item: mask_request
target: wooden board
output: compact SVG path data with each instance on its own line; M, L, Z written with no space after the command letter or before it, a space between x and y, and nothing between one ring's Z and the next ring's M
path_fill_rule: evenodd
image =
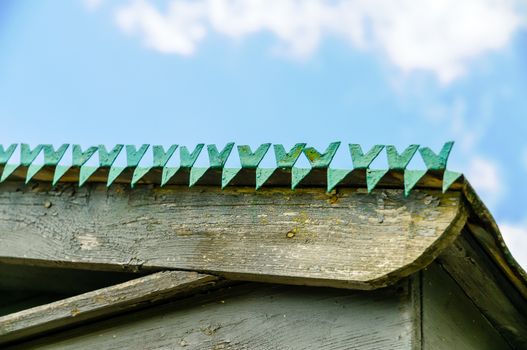
M219 279L213 276L200 274L193 272L185 272L171 271L169 272L161 272L116 285L69 298L0 317L0 344L3 344L60 328L80 323L85 321L126 311L179 295L187 294L211 285Z
M108 189L103 185L91 184L80 189L73 185L62 185L52 189L47 182L29 188L20 183L0 183L0 261L24 264L58 265L82 268L111 269L178 269L202 271L234 279L366 289L382 287L414 272L431 262L443 248L452 243L464 224L466 215L459 192L415 191L406 199L401 190L377 190L368 195L364 189L346 189L330 194L319 188L292 190L279 188L256 191L251 188L238 187L222 191L211 187L184 188L180 187L155 188L147 185L131 190L125 185L115 185Z
M399 285L391 288L368 292L322 288L253 284L212 292L207 296L203 295L113 318L54 335L50 335L26 344L17 344L16 349L96 349L100 350L113 349L249 349L254 350L303 349L378 349L410 349L413 341L413 315L409 304L409 284L405 281Z
M462 234L451 247L447 248L439 257L438 261L447 273L452 277L474 304L506 340L516 348L521 349L527 348L527 302L509 279L501 272L496 264L484 251L468 230L464 230Z
M481 313L458 285L443 269L440 265L434 263L423 271L422 290L423 299L422 306L422 341L424 350L450 350L454 349L473 350L489 350L512 349L499 333Z

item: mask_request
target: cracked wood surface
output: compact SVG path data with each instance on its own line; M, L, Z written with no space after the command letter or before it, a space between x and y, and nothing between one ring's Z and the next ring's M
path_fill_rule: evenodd
M65 299L0 317L0 344L3 344L60 328L94 319L119 313L169 298L194 292L208 286L212 286L218 279L214 276L201 274L194 272L171 271L157 273L112 286Z
M405 199L402 190L376 190L369 194L363 189L342 189L332 195L319 188L306 188L293 191L282 188L257 190L241 187L228 188L222 191L211 187L188 188L175 186L161 188L145 185L131 190L124 185L115 185L108 189L104 185L92 184L79 189L74 185L62 184L53 189L46 182L27 187L19 182L7 182L0 185L0 262L121 270L126 269L170 269L193 270L221 275L233 279L369 289L385 286L418 270L432 261L444 247L452 243L459 233L466 219L461 193L417 190Z

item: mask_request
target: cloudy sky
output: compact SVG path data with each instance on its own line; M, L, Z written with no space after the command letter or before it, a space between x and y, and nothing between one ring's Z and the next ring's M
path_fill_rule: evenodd
M51 1L2 0L0 6L0 135L2 143L79 143L83 145L124 143L181 144L191 146L199 142L223 144L230 141L255 146L265 142L292 144L302 141L323 149L332 141L360 143L366 148L376 143L394 144L402 148L415 143L439 149L446 140L457 141L448 168L464 172L494 214L515 257L527 267L527 118L527 2L523 0L291 0ZM341 147L334 166L351 167L345 147ZM423 168L417 157L413 167Z

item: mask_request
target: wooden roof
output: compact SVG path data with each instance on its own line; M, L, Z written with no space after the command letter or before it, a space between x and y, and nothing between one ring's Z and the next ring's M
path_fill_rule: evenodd
M275 148L277 167L272 169L258 168L263 152L239 148L242 167L234 169L224 168L232 145L219 153L215 147L209 147L210 166L206 168L193 167L196 155L187 150L182 153L179 167L167 167L169 151L156 149L152 167L140 167L139 162L144 152L128 146L128 163L125 167L112 165L123 146L114 148L114 153L99 148L73 151L72 165L59 165L60 155L50 146L42 145L36 153L25 145L20 164L8 164L10 148L0 150L0 171L3 167L0 189L0 263L57 266L110 271L151 271L170 270L193 271L229 280L256 281L369 290L390 285L421 270L439 257L468 289L485 291L503 289L497 281L501 278L512 286L491 302L482 293L478 302L490 318L499 318L513 336L527 332L525 324L514 330L515 315L502 315L502 307L526 308L527 292L527 275L510 254L491 214L462 175L445 169L451 145L447 144L437 156L429 148L410 147L400 155L392 148L387 149L389 169L373 170L368 167L383 148L379 146L364 154L350 144L353 166L350 170L331 170L330 163L336 149L333 143L324 154L300 144L282 155L283 147ZM419 148L427 170L409 170L405 168ZM293 164L303 151L310 161L311 169L296 169ZM99 150L100 166L88 167L86 154ZM471 249L484 252L480 262L470 264L471 255ZM36 166L33 162L41 150L46 161ZM489 265L499 277L487 279Z

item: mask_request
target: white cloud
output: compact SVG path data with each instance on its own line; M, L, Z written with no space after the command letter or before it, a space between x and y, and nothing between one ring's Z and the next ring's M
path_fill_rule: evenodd
M83 0L85 6L88 10L93 11L97 9L101 6L102 2L102 0Z
M527 270L527 225L517 224L505 223L499 226L507 246L515 258L522 267Z
M465 175L477 192L482 198L485 203L490 209L494 208L505 193L502 176L499 165L492 160L477 155L471 158L464 170Z
M324 37L330 35L343 38L357 48L378 53L403 72L408 73L421 70L433 72L441 82L447 83L462 75L473 58L486 52L503 48L523 23L519 0L322 0L172 0L166 9L161 10L145 0L136 0L116 10L116 19L118 26L128 33L138 35L148 47L164 53L191 55L195 53L200 42L212 31L233 39L242 39L257 33L271 33L278 40L280 52L296 57L305 58L316 51Z
M197 2L191 3L176 1L172 2L166 15L161 13L150 4L143 1L135 1L130 5L118 11L116 17L117 22L120 28L129 33L137 33L143 37L146 45L163 53L177 53L183 55L190 55L194 53L198 42L204 38L206 34L206 30L203 20L203 14L206 9L205 4Z

